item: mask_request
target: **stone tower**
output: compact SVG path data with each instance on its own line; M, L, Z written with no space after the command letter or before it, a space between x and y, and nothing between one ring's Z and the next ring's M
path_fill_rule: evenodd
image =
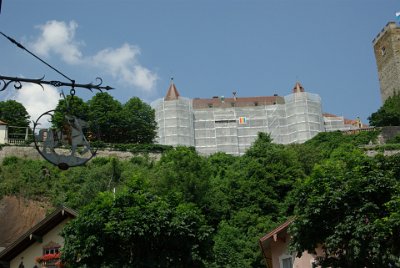
M373 41L374 51L378 70L378 74L380 83L380 89L382 102L384 103L386 99L395 94L395 92L400 93L400 27L394 22L389 22L376 37Z

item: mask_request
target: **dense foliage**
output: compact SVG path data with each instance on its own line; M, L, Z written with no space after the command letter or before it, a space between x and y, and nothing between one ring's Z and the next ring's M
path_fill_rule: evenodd
M9 126L28 127L29 125L29 119L30 117L25 108L22 104L14 100L8 100L6 101L1 101L0 104L0 120L7 123Z
M325 256L320 262L326 267L400 267L400 261L398 257L400 253L400 225L388 219L398 218L399 208L393 209L400 197L400 184L398 174L400 166L400 155L386 158L380 157L370 158L345 146L335 151L331 158L316 166L311 175L297 190L296 197L297 201L296 212L297 217L291 227L291 233L293 237L293 247L298 252L308 251L313 252L318 245L323 245Z
M372 115L368 118L369 120L370 125L378 127L389 126L400 126L400 94L395 94L387 99L383 105L383 106L379 108L377 112L370 114Z
M183 147L165 149L158 161L148 155L136 156L127 161L121 161L115 158L95 158L85 166L62 171L42 161L21 159L13 157L5 158L0 168L0 196L14 194L50 201L55 205L63 204L78 210L80 215L64 230L65 244L62 258L73 267L155 267L266 267L258 243L259 238L294 214L297 218L291 228L294 251L313 250L317 244L323 244L328 257L320 262L335 267L398 267L400 227L400 162L399 156L385 157L381 155L368 158L358 146L373 141L379 133L373 131L352 135L345 135L339 132L321 133L306 143L286 146L272 143L268 134L261 134L245 155L238 157L220 153L205 157L198 154L193 148ZM124 150L133 150L128 146L118 145Z
M129 99L124 105L107 93L103 92L93 96L89 101L85 102L78 97L67 96L66 99L60 100L55 110L53 121L53 125L59 128L64 124L65 118L65 114L73 115L85 121L89 122L90 140L95 141L99 141L107 143L138 144L150 144L154 141L156 134L156 126L154 110L147 104L143 102L138 98L134 97Z
M100 194L92 203L81 210L79 217L64 229L65 242L63 254L63 258L73 267L86 265L90 267L201 267L209 255L206 251L209 247L212 228L208 227L204 217L194 203L172 203L152 193L147 189L145 180L130 180L129 188L122 189L115 195L108 192Z

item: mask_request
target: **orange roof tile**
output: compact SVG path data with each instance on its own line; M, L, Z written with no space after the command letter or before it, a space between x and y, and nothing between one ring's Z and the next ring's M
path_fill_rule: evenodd
M175 83L174 85L173 80L171 77L171 83L166 95L164 99L164 100L168 101L169 100L176 100L178 99L180 95L177 89L176 88Z
M193 108L196 109L215 107L216 108L241 107L260 106L265 105L284 104L285 102L283 97L279 96L260 96L258 97L248 97L224 98L216 97L209 99L203 99L197 98L193 99Z

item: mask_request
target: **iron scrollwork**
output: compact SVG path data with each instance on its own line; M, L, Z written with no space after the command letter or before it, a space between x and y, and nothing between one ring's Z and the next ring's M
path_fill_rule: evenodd
M14 88L18 90L22 88L22 83L28 83L35 84L40 86L44 89L43 85L50 85L55 87L59 87L64 86L74 88L84 88L89 90L93 92L93 90L106 91L114 89L109 86L102 86L103 80L98 77L96 79L97 83L79 84L72 80L70 81L72 82L50 81L44 80L44 75L42 78L36 79L18 77L14 77L4 76L0 75L0 91L3 91L8 88L10 84L14 83Z
M89 127L88 123L69 113L69 104L67 103L67 110L63 115L63 121L62 126L54 126L54 114L55 110L48 111L42 114L34 123L33 131L35 148L43 158L62 169L67 169L71 167L82 165L95 156L96 151L91 148L89 141L84 134L89 134L84 130ZM19 48L25 51L69 81L70 82L54 81L44 80L45 76L37 79L17 77L12 77L0 75L0 92L5 90L11 85L17 90L21 89L24 83L37 84L44 90L44 85L50 85L54 87L66 87L70 88L70 94L72 98L75 94L75 88L83 88L91 91L96 90L101 92L113 89L112 87L102 85L103 81L100 77L96 78L96 83L79 84L45 61L27 49L21 44L14 39L8 36L0 31L0 35L2 35ZM52 127L45 129L39 130L40 121L45 119L47 117L47 123L51 123ZM61 95L67 100L63 92Z

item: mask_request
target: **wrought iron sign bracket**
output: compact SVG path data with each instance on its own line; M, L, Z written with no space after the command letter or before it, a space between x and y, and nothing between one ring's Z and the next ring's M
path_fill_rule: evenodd
M89 125L87 122L69 113L69 104L67 101L67 110L63 115L63 119L62 126L53 126L48 129L41 129L42 133L35 133L41 131L36 128L40 125L39 120L46 120L49 122L54 122L54 116L55 110L48 111L39 116L37 120L33 122L33 131L35 148L44 159L64 170L73 167L83 165L96 155L96 151L91 148L89 140L85 136L85 130ZM6 35L0 31L0 35L2 35L19 48L25 51L62 76L70 82L55 81L44 80L45 76L37 79L17 77L13 77L0 75L0 92L5 90L11 85L17 90L21 89L24 83L29 83L39 85L44 91L44 85L50 85L56 87L66 87L70 88L70 95L74 97L76 88L83 88L91 91L96 90L101 92L114 89L111 87L102 85L103 81L100 77L96 78L96 83L80 84L76 82L40 58L12 38ZM67 100L64 94L60 94Z
M71 87L71 89L80 88L84 88L89 90L93 92L93 90L97 90L101 91L106 90L106 91L115 89L109 86L102 86L102 79L98 77L96 79L98 82L94 84L93 83L83 84L75 83L75 80L71 80L71 82L51 81L44 80L44 75L42 78L36 79L25 78L4 76L0 75L0 91L7 89L10 84L14 83L14 88L18 90L22 88L22 83L30 83L40 85L44 90L43 85L50 85L56 87L66 86L67 87Z

